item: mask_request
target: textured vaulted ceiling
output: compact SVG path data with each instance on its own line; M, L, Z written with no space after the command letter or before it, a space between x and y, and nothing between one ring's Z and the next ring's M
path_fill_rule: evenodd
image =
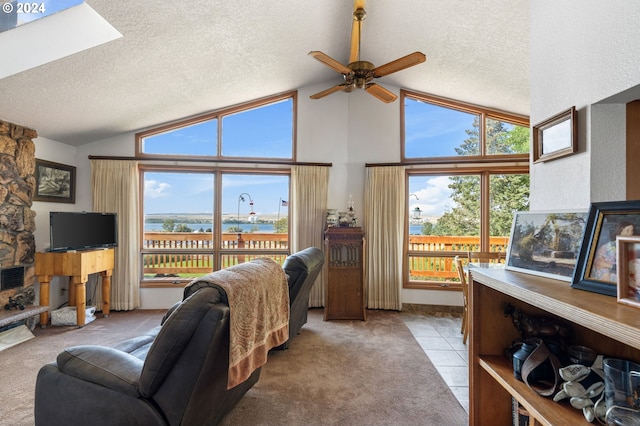
M41 136L73 145L78 145L281 92L312 85L318 91L341 82L341 75L308 56L310 50L320 50L343 63L347 63L353 2L349 0L199 0L162 1L86 0L88 4L110 23L123 37L0 80L0 119L35 128ZM361 47L361 58L380 65L415 51L421 51L427 55L427 63L375 80L379 84L433 94L525 115L529 114L529 2L523 0L367 0ZM341 92L329 96L350 96Z

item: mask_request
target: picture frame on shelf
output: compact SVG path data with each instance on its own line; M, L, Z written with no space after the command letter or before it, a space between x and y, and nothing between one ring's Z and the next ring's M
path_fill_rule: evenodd
M617 296L617 262L616 255L617 251L616 240L617 235L626 237L640 234L640 201L618 201L614 202L599 202L591 204L588 218L574 277L572 281L572 287L593 292L615 297Z
M57 202L64 203L75 203L76 167L59 163L37 159L35 161L35 170L36 186L33 201Z
M549 161L570 155L578 151L578 140L577 115L575 106L572 107L541 122L533 126L533 163Z
M619 236L616 240L617 247L616 252L618 269L617 280L617 299L619 303L640 308L640 236L628 236L630 237Z
M587 218L587 210L583 211L521 211L514 214L505 265L505 269L551 278L564 281L570 282L574 274L576 262L579 253Z

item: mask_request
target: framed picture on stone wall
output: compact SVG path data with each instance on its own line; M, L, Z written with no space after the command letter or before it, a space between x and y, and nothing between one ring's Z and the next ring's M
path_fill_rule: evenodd
M75 203L75 191L76 167L48 161L36 159L36 168L35 172L36 182L36 187L34 197L35 201L57 202L64 203Z

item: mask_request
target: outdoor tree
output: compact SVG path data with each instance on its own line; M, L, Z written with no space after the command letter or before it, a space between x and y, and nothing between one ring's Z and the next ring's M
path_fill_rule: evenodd
M175 220L173 219L165 219L162 224L162 229L167 232L173 232L175 227Z
M174 229L175 232L193 232L193 229L192 229L188 226L185 224L178 224Z
M284 217L274 222L274 232L277 233L287 233L288 231L288 217Z
M480 177L476 175L457 175L450 177L449 187L452 191L451 197L452 205L439 219L434 229L426 229L423 225L423 232L428 231L436 235L480 235ZM497 174L490 176L490 235L502 236L509 235L514 211L528 211L529 199L529 174ZM487 153L492 154L511 154L528 152L529 142L529 129L521 126L511 126L501 121L488 119L487 124ZM468 136L459 147L455 149L459 156L479 155L480 151L479 132L479 119L475 118L472 129L465 130Z
M432 222L428 221L424 221L426 222L423 222L421 231L422 235L433 235L435 230L435 226Z

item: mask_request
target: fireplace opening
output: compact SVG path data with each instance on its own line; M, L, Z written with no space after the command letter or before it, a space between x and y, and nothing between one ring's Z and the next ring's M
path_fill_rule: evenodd
M24 266L20 266L16 267L7 268L0 270L0 291L2 291L10 289L23 287L24 283Z

